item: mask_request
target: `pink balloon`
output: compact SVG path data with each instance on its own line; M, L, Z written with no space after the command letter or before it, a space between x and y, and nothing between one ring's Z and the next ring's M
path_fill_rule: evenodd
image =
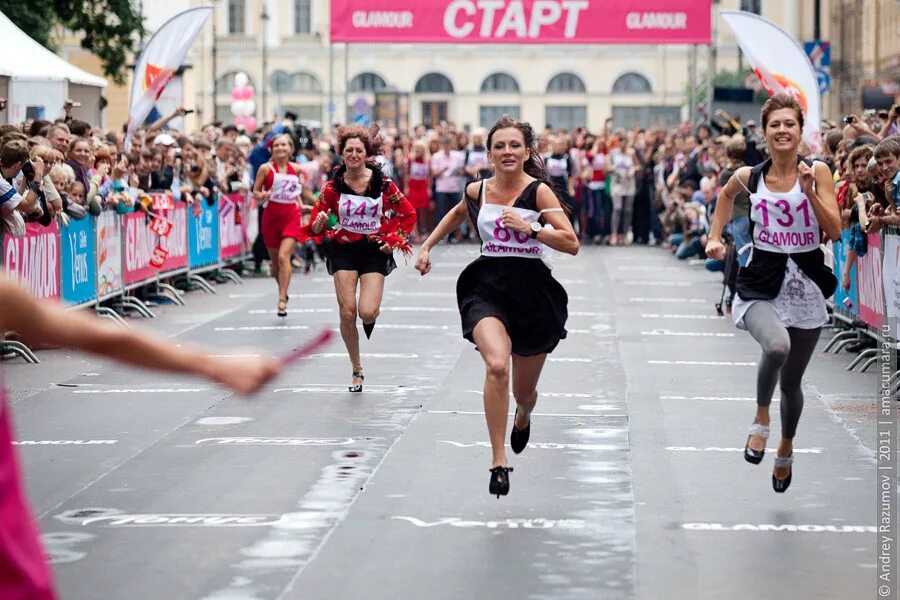
M241 88L234 87L231 91L231 96L233 100L240 100L241 98Z
M253 98L254 94L253 88L249 86L245 86L242 90L242 94L241 99L245 100L249 100Z
M247 128L248 132L252 132L256 129L257 123L255 117L251 116L244 119L246 128Z
M247 117L236 117L233 119L233 123L238 126L248 127L247 126Z

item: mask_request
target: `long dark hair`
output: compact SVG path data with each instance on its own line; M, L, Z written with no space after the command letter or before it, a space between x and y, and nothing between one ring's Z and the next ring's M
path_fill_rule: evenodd
M524 172L535 179L545 184L552 190L568 213L570 207L552 181L547 170L543 159L537 150L537 137L533 128L528 122L520 121L506 114L499 118L491 128L487 137L487 148L490 154L493 136L498 130L511 128L516 129L523 135L524 143L530 154L524 165Z

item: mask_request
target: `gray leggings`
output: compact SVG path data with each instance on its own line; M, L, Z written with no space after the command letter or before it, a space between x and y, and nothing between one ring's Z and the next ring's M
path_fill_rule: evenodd
M810 329L787 328L782 324L773 306L767 302L756 302L747 311L744 317L744 322L749 332L760 345L763 351L757 374L757 404L766 407L770 405L776 383L780 380L781 398L780 409L782 433L783 438L792 439L795 435L798 423L802 412L804 400L801 388L802 377L816 346L822 328Z

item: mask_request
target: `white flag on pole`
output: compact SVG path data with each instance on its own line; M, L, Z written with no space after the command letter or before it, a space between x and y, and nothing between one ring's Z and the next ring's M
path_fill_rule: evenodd
M756 74L770 95L778 93L787 93L795 97L803 109L805 117L803 139L813 154L821 151L821 98L816 73L805 52L798 42L775 24L755 14L741 11L721 11L722 17L731 28L741 49L754 69Z
M126 149L130 149L132 136L150 112L158 99L181 65L195 38L213 11L212 5L185 10L170 19L157 30L146 45L136 64L130 98L128 127L125 141Z

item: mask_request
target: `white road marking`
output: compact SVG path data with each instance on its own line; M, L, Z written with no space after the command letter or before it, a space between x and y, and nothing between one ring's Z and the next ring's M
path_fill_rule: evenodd
M232 293L228 295L228 299L237 299L258 298L264 297L268 294L262 293Z
M722 531L779 532L798 532L805 533L816 532L839 533L876 533L877 529L875 526L847 525L824 525L802 524L734 524L708 523L684 523L681 528L694 531Z
M572 450L595 451L618 451L627 450L627 448L619 445L599 444L574 444L562 443L540 442L529 442L528 448L551 450ZM468 443L445 440L436 440L440 443L451 445L458 448L467 448L478 447L491 448L490 442L472 442Z
M670 314L648 313L643 313L639 317L650 319L693 320L722 320L726 318L724 316L712 315L688 314Z
M380 308L382 312L457 312L458 308L446 307L423 307L411 306L403 307L405 306L397 307L388 306Z
M743 452L745 448L715 447L695 447L691 446L687 447L671 446L664 448L669 451L692 452ZM822 448L793 448L793 453L820 454L825 450Z
M335 312L336 308L305 308L301 309L288 309L288 313L300 314L301 313L331 313ZM278 310L274 309L249 309L247 314L276 314Z
M155 394L166 393L195 393L208 391L208 388L146 388L142 389L136 388L121 388L117 389L79 389L71 391L74 394L138 394L151 393Z
M194 422L196 425L216 426L227 425L234 425L253 421L256 419L245 417L208 417L202 418Z
M572 312L567 313L571 316L595 316L599 313L593 312L572 311L574 312Z
M622 265L616 267L616 271L649 272L657 272L664 271L668 272L675 271L684 272L685 270L679 267L669 266L659 266L637 265Z
M728 401L751 401L755 402L757 398L751 397L734 397L712 396L694 396L672 395L662 395L658 398L662 400L697 400ZM777 402L780 400L774 397L772 402Z
M679 361L657 360L649 360L647 364L670 365L692 365L715 366L757 366L757 362L740 362L718 361Z
M413 353L362 353L361 358L392 358L411 359L418 358L420 355ZM304 359L339 358L348 358L348 353L321 353L319 354L314 354L307 357Z
M310 328L304 325L279 325L277 326L246 326L224 327L217 327L213 329L216 331L267 331L290 330L305 330Z
M689 298L667 297L657 298L637 297L628 298L630 303L667 303L704 304L710 303L710 300L705 298Z
M549 392L539 392L539 397L562 398L593 398L594 394L584 393L571 393ZM465 390L469 393L480 395L483 395L483 390Z
M22 446L32 446L63 445L67 446L72 445L112 445L118 443L118 440L20 440L11 442L13 445Z
M621 414L610 415L606 414L601 415L597 414L581 413L532 413L533 417L564 418L584 418L589 419L619 417L624 417L627 415ZM446 410L430 410L426 413L433 414L456 415L478 415L483 416L485 411L468 411ZM513 416L515 412L509 412L508 415Z
M213 438L206 438L195 441L195 445L218 445L241 446L306 446L323 447L344 446L356 443L355 438L311 438L289 437L215 437Z
M344 385L323 384L321 385L305 385L293 387L278 388L274 390L274 393L305 393L328 394L348 394L348 386ZM373 395L400 395L412 391L416 391L422 388L414 387L402 387L381 385L379 386L366 384L365 387L366 394Z
M664 329L654 329L656 330L641 331L641 335L648 336L661 336L684 337L735 337L736 333L710 332L693 332L675 331Z
M636 280L626 280L618 282L622 285L649 287L691 287L697 284L691 282L677 281L658 281Z
M407 516L392 516L391 520L400 520L421 528L428 528L438 526L447 526L461 528L512 529L582 529L587 527L587 523L579 519L556 519L534 518L521 519L517 518L510 518L502 520L486 521L464 520L458 517L446 517L435 520L429 521Z
M550 357L547 361L554 362L563 362L586 363L590 363L594 361L589 358L562 357Z

